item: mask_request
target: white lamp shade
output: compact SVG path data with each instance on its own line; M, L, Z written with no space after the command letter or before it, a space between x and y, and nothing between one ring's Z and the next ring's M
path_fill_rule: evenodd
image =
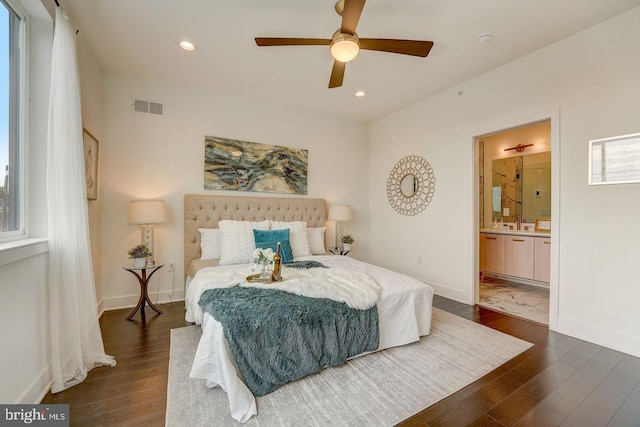
M129 224L150 224L163 223L167 221L167 212L164 200L134 200L129 203Z
M352 216L351 207L348 205L334 205L329 207L328 220L333 221L350 221Z

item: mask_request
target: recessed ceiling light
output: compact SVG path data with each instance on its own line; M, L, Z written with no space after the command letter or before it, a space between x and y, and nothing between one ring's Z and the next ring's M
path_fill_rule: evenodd
M493 38L493 34L491 33L486 33L477 37L477 39L476 39L479 45L485 45L489 44L492 40Z
M194 44L190 42L185 40L180 42L179 45L182 49L187 51L191 51L195 50L195 48Z
M363 91L357 91L355 94L356 97L363 97L367 94Z

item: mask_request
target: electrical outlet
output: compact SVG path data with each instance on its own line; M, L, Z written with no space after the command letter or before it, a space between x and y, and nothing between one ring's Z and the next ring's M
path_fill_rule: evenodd
M169 261L168 263L167 261L168 268L168 272L175 272L175 262L173 261Z

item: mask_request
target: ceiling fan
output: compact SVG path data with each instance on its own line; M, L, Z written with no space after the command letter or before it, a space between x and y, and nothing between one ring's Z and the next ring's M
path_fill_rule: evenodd
M423 57L428 55L433 45L432 41L403 40L397 39L359 38L355 31L366 0L339 0L335 6L336 12L343 17L341 27L333 35L331 39L306 38L284 38L256 37L255 40L258 46L324 45L329 45L331 54L334 58L334 62L328 88L342 87L346 64L357 56L360 49L386 52Z

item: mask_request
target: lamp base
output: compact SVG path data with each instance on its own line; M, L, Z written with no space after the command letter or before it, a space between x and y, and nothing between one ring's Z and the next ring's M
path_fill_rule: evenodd
M146 266L152 266L155 264L154 253L154 228L152 224L143 224L141 227L141 243L147 246L152 253L146 259Z
M342 240L344 232L343 227L343 222L341 221L337 221L336 224L336 240L335 244L336 250L341 251L343 251L343 244Z

